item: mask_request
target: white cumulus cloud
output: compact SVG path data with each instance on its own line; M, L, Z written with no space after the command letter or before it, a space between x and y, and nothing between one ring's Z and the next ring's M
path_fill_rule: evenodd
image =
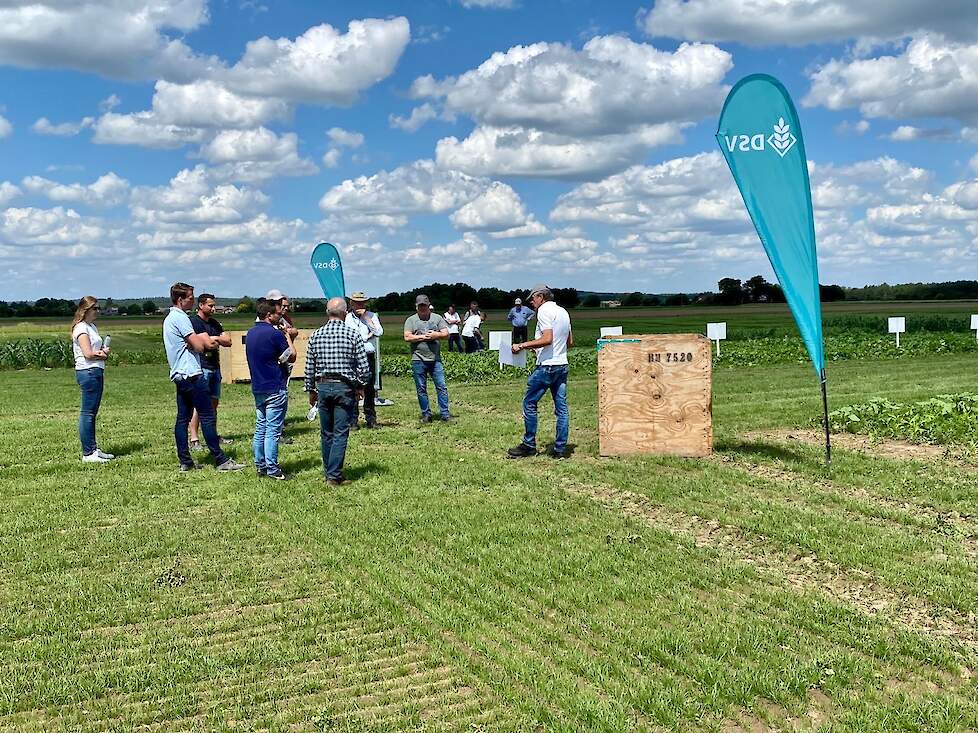
M930 0L757 0L655 0L653 7L641 17L640 25L649 36L705 41L731 41L754 45L779 44L794 45L838 41L859 37L893 39L921 31L932 31L964 38L978 38L978 4L967 2L952 2L946 7L938 7Z
M42 195L56 203L75 203L107 208L119 205L125 202L129 196L130 186L128 181L111 172L100 177L91 184L62 184L40 176L31 176L24 178L21 184L27 192L38 195Z
M4 207L12 200L21 195L21 189L14 184L8 181L0 182L0 207Z
M416 79L412 86L413 97L440 101L446 115L467 115L478 125L464 141L451 137L438 142L437 159L439 164L476 174L569 177L587 176L622 168L644 156L654 146L680 141L682 128L718 110L726 90L722 83L733 62L729 53L711 45L683 43L671 53L619 36L592 37L580 51L558 43L539 43L498 52L473 70L439 81L429 75Z
M489 182L457 171L440 169L430 160L420 160L390 171L381 171L373 175L344 180L324 194L319 204L322 211L329 214L384 215L436 214L451 211L467 203L484 191Z
M4 117L0 114L0 139L5 138L12 134L13 128L12 124Z
M803 102L807 106L821 105L834 110L858 108L865 117L876 118L950 117L967 124L978 125L978 44L949 41L941 36L925 34L914 38L897 55L885 55L874 58L834 59L810 72L811 88Z
M0 64L32 68L72 69L117 78L186 77L205 68L209 61L196 57L181 40L170 38L169 33L188 33L204 25L208 19L206 0L115 0L108 2L49 0L33 0L29 2L5 2L0 5Z
M528 214L520 197L509 185L495 181L486 191L454 212L449 218L456 228L464 230L478 230L496 232L509 231L536 224L532 216Z
M312 161L302 158L298 151L298 137L296 133L286 133L279 135L263 127L249 130L225 130L217 135L201 148L201 156L217 166L212 171L213 179L254 183L281 176L301 176L317 174L318 169Z

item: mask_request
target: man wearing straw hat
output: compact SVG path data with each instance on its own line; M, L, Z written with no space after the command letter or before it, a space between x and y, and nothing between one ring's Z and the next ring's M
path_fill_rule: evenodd
M349 311L345 320L346 325L358 332L363 340L370 372L363 390L363 410L366 427L369 429L378 428L375 402L377 389L379 385L379 339L384 331L377 314L367 309L368 296L362 291L356 291L349 295ZM351 427L357 430L359 419L358 415Z

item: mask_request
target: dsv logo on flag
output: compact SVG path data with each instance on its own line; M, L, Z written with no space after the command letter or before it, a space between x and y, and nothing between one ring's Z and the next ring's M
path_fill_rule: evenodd
M338 261L334 258L327 262L317 262L313 264L314 269L327 269L336 270L339 266Z
M743 152L761 151L768 147L772 148L782 159L794 146L798 139L790 132L790 127L782 117L773 127L774 132L766 137L763 133L751 135L725 135L724 139L728 150L732 153L736 150Z

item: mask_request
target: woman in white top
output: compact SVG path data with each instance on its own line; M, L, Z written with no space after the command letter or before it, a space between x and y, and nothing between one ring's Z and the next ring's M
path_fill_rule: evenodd
M115 457L98 449L95 434L95 421L100 405L104 387L104 369L109 349L103 346L103 341L94 322L101 311L95 296L85 296L79 302L72 324L71 335L76 379L81 391L81 405L79 421L79 436L83 453L82 461L88 463L104 463Z

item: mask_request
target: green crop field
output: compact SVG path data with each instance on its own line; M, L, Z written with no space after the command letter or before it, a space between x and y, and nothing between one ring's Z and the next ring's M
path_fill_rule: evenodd
M727 733L774 731L974 731L978 729L978 492L972 413L953 416L952 444L915 446L839 434L832 467L826 470L817 434L820 398L811 365L773 357L792 326L783 307L748 308L573 312L579 343L592 342L600 325L623 325L626 331L701 331L709 319L730 323L731 348L760 349L757 359L719 364L714 373L714 456L707 459L598 457L596 378L582 366L570 380L572 458L507 460L503 453L520 439L521 380L469 381L460 366L449 385L455 424L419 425L412 383L402 376L384 380L395 406L380 408L381 430L353 433L344 487L327 489L322 478L317 425L305 420L305 397L294 383L288 431L296 441L282 449L283 484L253 474L179 473L173 447L174 392L159 364L110 365L98 428L100 446L120 456L110 465L82 465L76 430L79 392L69 368L0 371L0 419L6 444L0 459L0 731L712 731ZM977 391L978 353L931 346L876 360L866 349L829 365L831 408L884 399L895 406ZM826 308L829 336L856 339L882 315L908 315L908 340L966 338L971 304L897 304ZM235 457L249 463L253 405L247 385L226 386L219 422ZM159 350L158 320L102 319L119 350ZM0 340L63 337L64 323L0 324ZM921 411L894 406L889 437ZM881 411L857 406L839 413L843 424ZM554 434L549 401L542 402L541 438ZM388 353L397 351L398 317L389 316ZM925 412L930 422L942 419L940 399ZM585 365L592 349L583 344L573 358Z

